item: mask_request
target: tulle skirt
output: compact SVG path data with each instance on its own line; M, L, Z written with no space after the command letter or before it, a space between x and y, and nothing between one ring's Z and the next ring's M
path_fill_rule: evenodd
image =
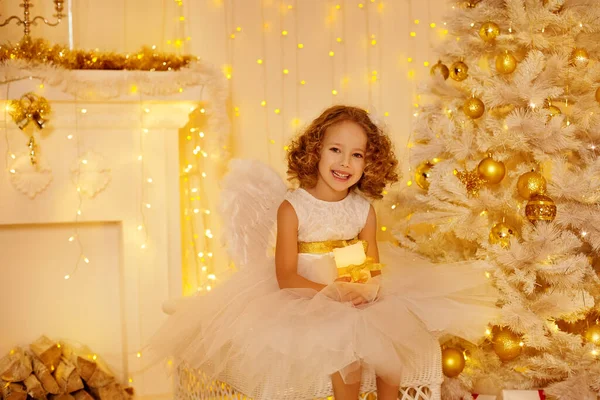
M185 298L178 302L176 310L150 342L150 349L157 357L170 357L193 368L200 368L208 376L223 380L223 375L235 373L241 391L249 396L264 399L284 398L280 395L291 390L308 393L326 377L339 371L347 384L361 380L361 371L370 370L390 384L399 384L403 376L418 374L420 369L432 368L422 356L439 345L437 337L444 333L456 335L472 341L482 337L486 327L497 315L496 294L485 277L485 263L479 261L437 265L406 250L383 244L380 249L380 260L385 266L382 274L365 284L333 283L337 272L331 255L299 255L298 272L306 278L329 285L320 292L308 289L279 289L273 260L257 265L249 265L208 294ZM356 307L344 301L345 293L352 285L356 285L374 300L370 303ZM269 378L265 387L265 376Z

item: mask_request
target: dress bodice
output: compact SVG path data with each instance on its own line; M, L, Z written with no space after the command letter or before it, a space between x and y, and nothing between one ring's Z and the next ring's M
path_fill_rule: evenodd
M335 202L319 200L303 189L299 188L288 193L285 198L294 207L298 220L298 242L317 242L331 240L348 240L356 237L365 226L371 203L361 195L352 191L342 200Z

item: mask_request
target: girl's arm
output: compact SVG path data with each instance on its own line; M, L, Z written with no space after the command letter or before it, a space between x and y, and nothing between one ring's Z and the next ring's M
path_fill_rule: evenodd
M379 255L376 238L377 228L376 212L371 204L370 208L366 223L362 231L358 234L358 239L365 240L368 244L367 252L366 256L371 257L377 264L379 261ZM371 276L376 276L381 274L381 271L371 271Z
M284 201L278 209L277 220L277 237L275 258L277 279L280 289L291 288L310 288L320 292L326 286L309 280L301 276L297 273L298 253L298 219L293 207L288 201Z

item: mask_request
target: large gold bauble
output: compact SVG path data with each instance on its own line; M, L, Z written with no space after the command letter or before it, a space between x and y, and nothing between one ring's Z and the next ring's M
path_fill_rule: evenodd
M440 60L431 68L430 73L433 76L442 76L446 81L448 78L450 73L449 68L445 65Z
M507 51L505 53L499 54L496 58L496 71L502 74L509 74L515 71L517 65L517 61L513 54Z
M466 79L468 76L468 67L465 63L461 61L457 61L451 65L450 72L450 77L454 80L458 81L462 81Z
M516 358L520 355L522 351L521 340L519 336L511 331L507 329L501 329L494 335L493 342L493 348L495 353L497 354L501 361L505 362L510 361Z
M430 177L430 171L433 166L433 164L428 161L425 161L418 165L415 171L415 181L421 189L428 190L430 183L429 179Z
M555 219L557 212L557 208L555 202L549 197L543 194L533 194L530 199L526 206L525 212L526 216L530 222L534 223L538 221L552 221Z
M588 65L589 61L590 61L588 51L582 48L575 48L571 54L570 59L571 64L577 67L584 67Z
M586 341L595 345L600 345L600 325L596 324L594 324L589 327L585 332L584 336Z
M597 102L600 102L600 87L598 87L595 93L595 98Z
M478 172L482 178L486 180L489 183L496 184L502 181L506 173L506 169L504 163L499 161L494 160L490 155L484 159L478 164Z
M510 248L510 239L516 236L516 230L510 226L503 222L501 222L494 225L491 230L489 236L489 242L492 244L499 244L503 248Z
M458 376L463 370L465 366L465 359L462 351L458 349L454 348L445 348L442 352L442 367L444 375L450 378Z
M488 42L495 39L500 33L500 29L498 25L495 23L490 21L483 24L480 29L479 32L480 37L485 41Z
M545 193L546 189L546 181L544 177L539 173L534 171L530 171L520 176L517 183L517 190L520 196L528 200L535 194L541 194Z
M479 118L484 114L485 110L485 105L479 98L473 97L468 99L467 99L463 106L463 112L468 116L473 119Z

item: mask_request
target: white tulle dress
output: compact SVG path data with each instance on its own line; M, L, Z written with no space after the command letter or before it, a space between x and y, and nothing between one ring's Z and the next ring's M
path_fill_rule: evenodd
M382 275L365 284L335 283L337 269L332 254L298 254L298 273L307 279L329 285L320 292L308 289L278 289L272 247L277 208L284 199L292 204L299 220L298 239L301 243L355 239L365 224L371 203L354 191L339 202L320 201L303 189L288 191L280 177L268 167L258 162L237 160L230 164L230 173L224 181L222 210L230 253L240 270L209 294L190 297L178 302L176 310L151 341L151 349L160 356L167 356L218 379L227 380L227 376L235 375L236 389L255 399L286 399L286 393L308 393L338 370L348 383L360 379L359 368L365 373L374 373L391 383L399 384L403 375L425 367L420 355L438 344L435 333L449 333L471 340L481 337L487 325L497 314L494 293L485 276L485 263L477 261L446 265L436 265L406 250L390 245L380 244L380 262L385 265ZM377 288L377 298L371 303L357 307L338 299L348 285L361 285L365 288Z

